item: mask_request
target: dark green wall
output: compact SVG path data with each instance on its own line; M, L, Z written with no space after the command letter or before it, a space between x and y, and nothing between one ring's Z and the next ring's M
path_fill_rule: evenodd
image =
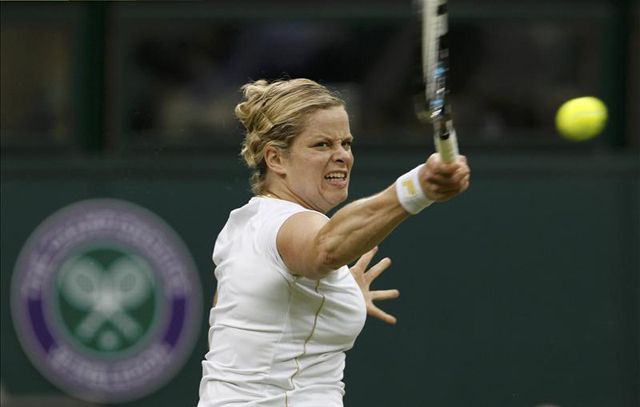
M381 246L380 256L390 256L394 263L378 283L378 288L397 287L402 293L399 300L381 305L398 317L400 323L392 327L371 319L347 359L345 406L530 406L549 401L564 407L638 406L639 325L640 205L639 157L614 155L566 156L543 154L489 156L472 155L473 185L465 195L445 204L438 204L404 223ZM58 392L30 364L16 340L8 304L11 275L18 252L36 226L55 211L80 199L106 197L125 199L148 208L167 221L185 240L200 269L206 316L214 287L210 257L213 243L230 210L248 200L247 174L233 153L196 159L66 160L2 160L1 209L2 383L11 394ZM421 155L405 152L369 153L357 157L350 197L354 198L377 192L421 160ZM206 349L206 320L202 322L199 342L181 374L160 392L128 405L143 406L195 406L201 359Z

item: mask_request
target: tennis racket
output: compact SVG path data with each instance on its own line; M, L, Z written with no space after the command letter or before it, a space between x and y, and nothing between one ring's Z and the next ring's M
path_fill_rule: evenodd
M418 111L418 117L425 122L432 123L434 131L434 139L435 147L444 162L451 162L455 160L458 154L458 147L456 133L452 123L448 84L449 64L448 21L447 0L420 0L419 5L422 28L422 69L425 103L420 105L424 107Z

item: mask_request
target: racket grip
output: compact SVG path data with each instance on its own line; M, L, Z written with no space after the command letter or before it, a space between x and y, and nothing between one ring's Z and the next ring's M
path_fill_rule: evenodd
M445 162L451 162L455 161L459 153L457 139L455 130L452 125L451 122L447 122L447 126L446 135L442 134L436 134L434 138L435 138L435 144L437 152L440 154L441 159Z

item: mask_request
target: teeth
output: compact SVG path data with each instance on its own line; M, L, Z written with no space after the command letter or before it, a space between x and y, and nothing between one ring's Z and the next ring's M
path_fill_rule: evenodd
M324 177L327 179L344 179L346 178L346 174L345 173L337 172L333 172L328 174Z

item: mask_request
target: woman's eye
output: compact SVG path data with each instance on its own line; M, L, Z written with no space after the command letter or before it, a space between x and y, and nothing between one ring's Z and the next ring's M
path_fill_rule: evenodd
M316 144L317 147L321 147L326 148L324 147L329 147L329 143L325 142L320 142Z
M352 141L344 141L342 144L345 148L350 149L353 143Z

